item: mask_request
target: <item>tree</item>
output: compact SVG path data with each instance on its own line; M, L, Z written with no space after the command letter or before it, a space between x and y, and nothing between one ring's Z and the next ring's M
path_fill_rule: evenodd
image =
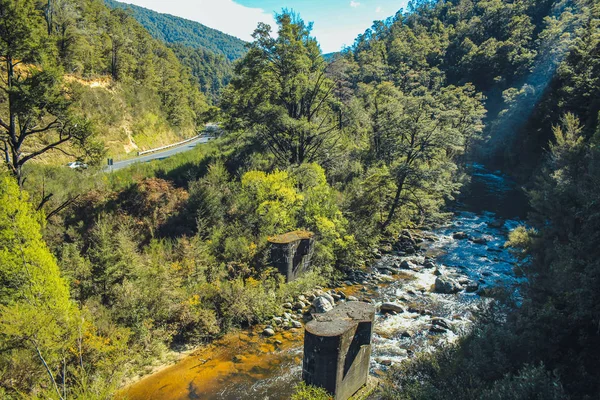
M36 385L46 376L54 393L61 397L61 392L58 387L57 376L60 372L63 361L68 355L69 346L73 345L77 321L77 311L70 299L67 285L61 277L60 272L55 260L42 239L38 216L27 201L27 195L21 191L12 178L3 173L0 177L0 288L0 368L0 386L22 390L31 384ZM32 370L29 363L33 363L36 367ZM23 377L19 370L27 371ZM16 388L8 382L16 382Z
M72 114L70 108L71 101L61 79L61 72L50 65L44 52L46 43L42 17L33 0L0 0L0 59L4 64L0 70L3 76L0 89L0 141L6 164L17 178L19 185L23 184L23 164L53 149L60 149L60 145L73 140L81 145L91 136L90 124L83 119Z
M366 87L364 91L366 105L371 117L371 156L375 164L382 164L386 166L395 184L395 194L389 204L387 215L380 222L381 229L385 230L393 221L400 206L404 204L411 204L419 209L421 215L425 210L425 204L429 195L438 202L458 189L452 172L457 168L453 162L456 156L462 154L468 141L483 129L481 121L486 112L472 86L459 87L449 86L441 89L435 95L424 88L406 94L400 91L391 82L385 82L375 86Z
M271 38L271 26L260 23L252 36L256 39L250 46L249 52L235 68L236 75L224 96L222 107L229 115L229 126L253 129L282 165L294 164L298 165L315 160L325 144L333 138L339 129L333 91L336 84L326 76L326 63L323 58L316 39L310 36L312 24L306 25L296 14L286 11L276 17L279 27L277 39Z

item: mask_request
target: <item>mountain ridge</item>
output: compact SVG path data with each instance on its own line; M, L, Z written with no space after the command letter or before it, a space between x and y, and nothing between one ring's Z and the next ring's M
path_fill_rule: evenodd
M201 48L226 57L229 61L233 61L243 56L246 52L246 42L236 37L192 20L170 14L162 13L143 7L113 0L104 0L105 4L112 9L119 8L129 11L136 20L149 31L152 36L168 44L180 44L194 48Z

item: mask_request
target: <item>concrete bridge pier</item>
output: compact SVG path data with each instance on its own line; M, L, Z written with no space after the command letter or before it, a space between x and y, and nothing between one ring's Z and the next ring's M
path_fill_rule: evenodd
M313 320L306 324L305 330L303 368L303 379L307 384L324 388L337 400L346 400L367 383L371 352L371 340L375 309L372 305L360 302L349 302L338 306L324 314L315 314Z

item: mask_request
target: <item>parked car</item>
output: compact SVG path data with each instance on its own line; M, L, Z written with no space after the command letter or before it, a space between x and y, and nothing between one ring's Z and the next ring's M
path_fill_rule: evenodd
M72 169L87 169L88 167L88 165L80 161L75 161L67 164L68 167Z

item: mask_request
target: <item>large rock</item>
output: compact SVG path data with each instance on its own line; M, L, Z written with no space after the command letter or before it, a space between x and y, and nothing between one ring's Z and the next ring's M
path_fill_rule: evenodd
M377 265L376 268L383 273L387 272L391 274L396 274L398 271L393 267L389 265Z
M466 292L473 293L473 292L477 292L479 289L479 283L475 281L471 281L471 280L466 284L465 288Z
M319 296L314 300L312 304L315 309L316 314L317 313L325 313L333 309L333 306L331 302L324 296Z
M410 270L414 270L418 267L415 264L410 261L407 260L403 260L400 264L400 269Z
M469 240L472 242L476 244L478 244L482 245L487 244L487 239L484 237L473 237Z
M268 336L269 336L269 337L274 335L275 333L275 331L273 329L269 328L265 328L263 331L263 335Z
M405 311L404 310L400 305L393 303L386 302L380 305L380 311L383 313L389 312L402 313Z
M462 290L462 288L459 283L452 279L446 276L441 275L437 277L435 281L434 289L436 293L449 294L453 294L458 292Z
M470 236L464 232L455 232L453 235L453 237L454 239L463 240L468 238Z
M330 302L332 306L335 306L335 300L331 294L327 293L321 295Z
M496 219L493 221L487 222L487 224L489 227L496 228L502 228L505 224L505 220L501 219Z

